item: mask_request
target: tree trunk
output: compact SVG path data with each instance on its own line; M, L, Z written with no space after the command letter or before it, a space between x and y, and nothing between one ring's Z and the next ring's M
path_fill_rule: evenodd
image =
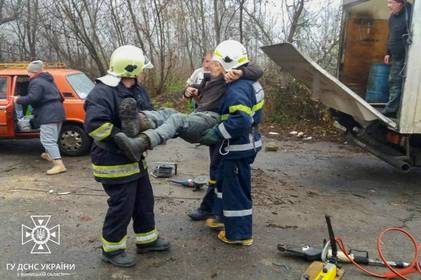
M243 9L245 1L246 0L240 0L240 7L239 24L239 32L240 42L243 43Z
M287 42L291 43L294 41L294 37L297 31L298 27L298 22L301 16L304 9L304 4L305 0L297 0L299 1L296 7L294 4L294 10L288 36L287 38Z
M218 45L221 41L221 29L219 16L218 7L218 1L220 0L215 0L213 1L214 11L214 20L215 38L216 42Z

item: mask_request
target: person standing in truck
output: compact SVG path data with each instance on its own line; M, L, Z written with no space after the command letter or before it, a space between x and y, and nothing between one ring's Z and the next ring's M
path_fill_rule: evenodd
M389 80L389 100L382 112L386 117L396 117L400 106L403 81L407 51L410 39L410 27L412 11L412 5L405 0L388 0L388 8L391 14L389 21L389 35L388 40L387 53L384 59L384 62L391 65Z

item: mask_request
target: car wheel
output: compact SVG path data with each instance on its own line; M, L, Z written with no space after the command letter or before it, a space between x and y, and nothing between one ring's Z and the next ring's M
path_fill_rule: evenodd
M61 153L65 155L72 156L78 156L86 154L89 150L92 142L92 140L87 134L84 129L80 126L72 124L64 124L61 130L59 138L59 145Z

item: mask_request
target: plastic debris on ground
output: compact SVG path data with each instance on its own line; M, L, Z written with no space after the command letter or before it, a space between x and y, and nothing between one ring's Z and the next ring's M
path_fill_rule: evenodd
M272 142L268 143L265 146L265 151L269 151L274 152L278 151L279 147L276 143Z

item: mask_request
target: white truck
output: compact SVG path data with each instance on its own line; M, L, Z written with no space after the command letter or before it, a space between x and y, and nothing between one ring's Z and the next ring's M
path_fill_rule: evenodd
M342 30L338 77L334 77L292 45L287 43L263 47L263 51L273 60L296 79L308 87L311 92L313 99L321 102L329 108L338 125L354 143L402 171L407 172L413 167L421 167L421 0L410 1L413 5L412 23L409 28L412 39L408 51L400 110L397 118L389 118L380 113L385 104L377 103L373 104L365 101L365 96L370 68L372 64L381 63L386 53L388 34L388 19L390 15L385 0L343 0L343 25Z

